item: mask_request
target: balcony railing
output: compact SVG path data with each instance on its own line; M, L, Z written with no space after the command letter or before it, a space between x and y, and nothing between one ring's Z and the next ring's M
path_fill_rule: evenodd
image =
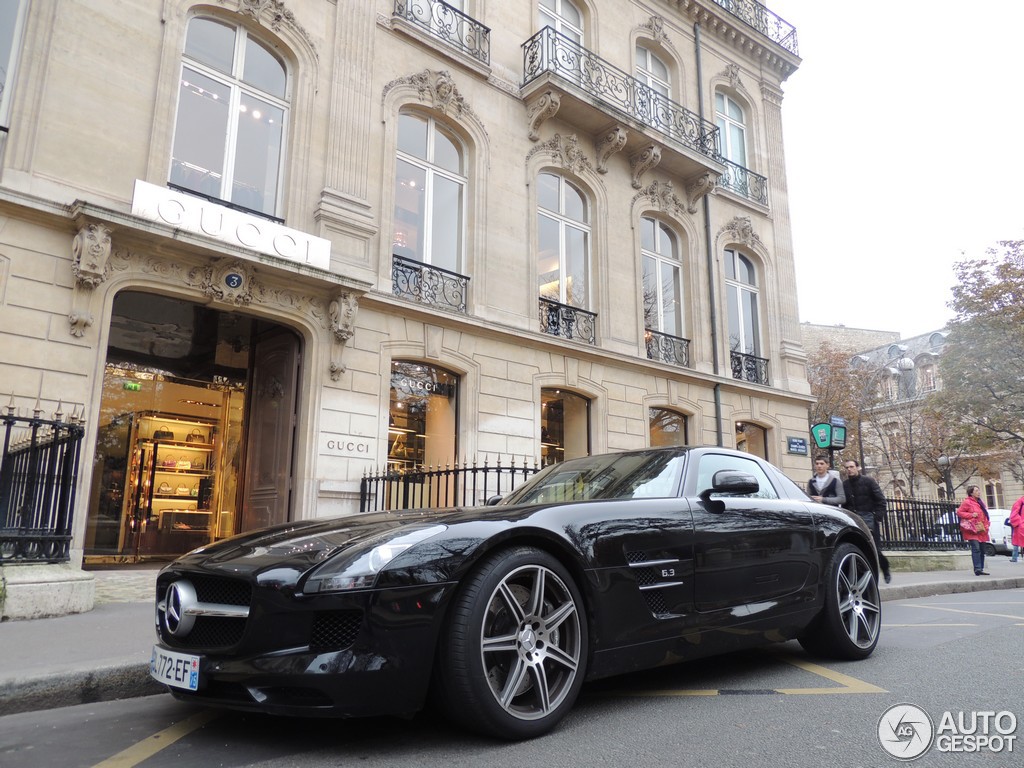
M456 9L441 0L395 0L394 16L405 19L434 37L456 48L485 65L489 63L490 29L471 17Z
M754 383L765 385L769 385L768 360L757 356L730 351L730 359L733 378Z
M467 310L466 297L469 277L401 257L393 254L392 275L393 291L394 295L464 314Z
M656 130L685 146L715 160L719 160L719 132L715 125L624 72L548 26L523 43L524 61L524 86L547 73L555 75L586 92L605 107Z
M779 45L795 55L799 55L796 30L793 26L761 4L753 0L712 0L718 5Z
M592 345L596 343L595 327L597 314L588 311L543 298L539 300L539 315L542 331L548 334L587 343Z
M689 367L689 354L690 340L674 336L649 329L645 329L645 340L648 359L684 367Z
M716 187L727 189L752 201L767 206L768 204L768 186L766 178L744 167L723 158L722 161L727 170L717 179Z
M64 422L59 412L53 420L4 416L0 421L3 425L3 444L0 456L0 565L43 563L61 563L70 561L70 547L76 484L84 426L74 421Z

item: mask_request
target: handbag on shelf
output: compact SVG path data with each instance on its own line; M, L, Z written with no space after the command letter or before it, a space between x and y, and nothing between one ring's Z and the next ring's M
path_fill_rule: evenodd
M206 443L206 437L198 427L192 430L186 437L186 443Z
M161 466L165 468L175 469L177 466L177 459L171 457L161 460Z
M206 470L206 458L203 456L192 457L190 465L191 469L196 470Z
M174 440L174 432L166 425L162 425L153 431L153 440Z
M192 463L190 459L184 456L183 456L176 460L176 469L183 470L187 470L192 468Z
M184 484L182 484L177 487L175 491L175 495L180 496L190 496L190 489Z
M198 497L199 489L199 484L197 481L189 490L189 495L192 497Z
M168 482L162 482L157 489L158 494L166 495L172 493L172 488Z

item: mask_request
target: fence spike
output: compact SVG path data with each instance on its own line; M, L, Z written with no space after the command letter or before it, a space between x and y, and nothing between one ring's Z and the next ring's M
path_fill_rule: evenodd
M62 406L63 404L61 399L58 403L58 407L54 415L54 420L58 422L62 422L64 415L62 411Z
M12 391L8 405L6 407L9 416L14 416L16 408L15 405L13 390Z

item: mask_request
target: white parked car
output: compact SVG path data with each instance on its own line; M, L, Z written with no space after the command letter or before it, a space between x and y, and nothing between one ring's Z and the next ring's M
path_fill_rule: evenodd
M985 554L990 556L998 554L1008 556L1012 554L1012 547L1010 543L1011 529L1008 523L1010 510L1002 509L989 509L990 523L989 533L990 539L988 543L984 545ZM934 527L934 537L938 540L956 540L960 538L959 529L959 520L955 512L948 512L937 518Z

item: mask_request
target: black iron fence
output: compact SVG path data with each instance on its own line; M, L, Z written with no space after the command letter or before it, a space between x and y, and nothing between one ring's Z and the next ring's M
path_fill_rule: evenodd
M887 498L887 512L880 526L880 534L883 548L898 550L947 550L962 549L967 546L961 537L955 502L914 498Z
M525 457L519 465L512 459L504 465L499 456L496 464L490 465L486 459L481 466L476 463L442 467L422 467L365 475L360 482L360 512L435 507L480 506L493 496L508 494L540 469L536 463L530 466Z
M73 418L65 422L59 411L53 420L40 419L38 414L32 418L17 417L10 414L3 416L3 445L0 457L0 565L69 562L75 495L84 427Z
M392 271L392 286L394 295L422 303L465 314L467 310L466 298L469 278L453 272L399 256L393 254Z

